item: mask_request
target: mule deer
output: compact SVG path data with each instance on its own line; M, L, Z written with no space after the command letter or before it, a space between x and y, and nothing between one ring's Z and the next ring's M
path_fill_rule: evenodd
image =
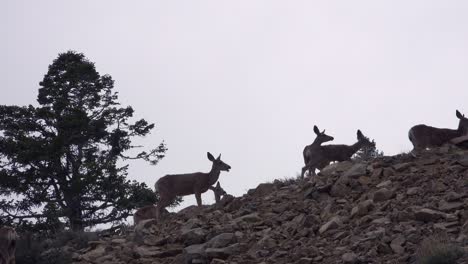
M441 146L446 143L448 143L455 138L465 136L468 132L468 119L457 110L456 111L456 117L460 119L459 124L457 129L438 128L429 126L422 124L414 126L409 130L408 135L409 139L413 145L413 152L428 148Z
M315 174L315 169L322 169L327 166L330 162L339 161L343 161L350 160L353 155L360 149L365 146L371 146L372 144L367 137L364 136L360 130L357 130L357 140L358 140L355 144L351 145L338 144L334 145L327 145L319 146L314 154L309 161L305 168Z
M215 187L211 186L210 185L209 189L212 190L215 196L215 199L216 203L219 203L221 199L221 196L227 195L226 191L221 187L219 181L218 182Z
M313 129L314 133L315 131L316 137L312 144L310 145L305 146L304 150L303 151L303 156L305 165L302 169L301 174L301 178L304 178L304 174L308 169L307 165L312 158L313 157L319 155L320 149L320 147L322 143L334 140L334 138L330 136L325 134L325 130L324 129L321 133L318 128L315 124ZM310 174L310 169L309 172Z
M172 201L178 196L184 196L192 194L195 194L198 206L202 206L201 194L207 191L214 183L218 181L219 177L221 171L228 171L232 168L221 160L221 154L215 159L209 151L207 154L208 159L213 163L210 172L206 173L199 172L187 174L166 175L159 179L155 184L155 190L159 193L160 199L157 212L159 218L164 208L171 204Z
M0 230L0 264L14 264L16 263L15 256L16 246L16 242L18 237L16 232L14 228L8 227L1 227Z

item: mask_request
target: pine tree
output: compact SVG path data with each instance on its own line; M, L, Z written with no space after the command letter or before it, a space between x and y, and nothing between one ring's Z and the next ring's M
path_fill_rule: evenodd
M118 94L113 91L114 83L110 75L100 75L93 64L80 53L69 51L58 56L49 67L48 71L41 82L37 101L40 106L0 106L0 194L3 198L0 202L0 213L8 217L1 222L35 219L36 223L50 223L55 226L59 224L56 219L62 219L72 230L79 230L99 224L119 221L129 216L134 208L156 202L158 196L144 184L127 180L128 159L144 160L154 165L165 155L166 148L163 142L149 151L137 150L138 146L132 145L132 139L148 135L155 126L142 119L132 122L134 111L131 106L123 107L117 102Z

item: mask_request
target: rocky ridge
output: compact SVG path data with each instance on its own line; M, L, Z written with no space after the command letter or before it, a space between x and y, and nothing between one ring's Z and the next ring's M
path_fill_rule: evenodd
M446 146L419 154L417 158L406 154L379 158L369 162L344 162L332 164L310 180L276 180L271 183L264 183L240 197L225 196L218 204L200 208L192 206L171 214L159 222L155 219L143 221L126 235L108 237L89 243L89 247L73 254L74 263L79 264L97 263L101 264L198 263L350 263L415 263L417 250L424 239L443 235L452 243L466 249L468 245L468 152L447 144Z

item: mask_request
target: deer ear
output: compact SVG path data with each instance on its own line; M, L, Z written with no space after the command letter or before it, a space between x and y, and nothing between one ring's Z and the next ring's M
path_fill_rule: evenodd
M219 157L218 155L217 160L220 160L221 158L221 154L219 154Z
M358 128L357 133L357 138L359 139L363 138L363 134L362 133Z
M460 119L461 119L465 116L463 115L457 110L456 111L456 116Z
M315 124L314 127L314 131L318 136L320 133L320 132L317 126Z
M210 152L207 152L207 156L210 161L214 161L215 160L213 156Z
M219 189L220 185L219 181L218 180L216 187L218 187Z

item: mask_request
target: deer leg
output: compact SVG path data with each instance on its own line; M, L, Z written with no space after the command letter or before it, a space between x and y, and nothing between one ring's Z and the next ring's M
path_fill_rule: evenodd
M197 201L197 205L200 206L202 206L201 193L202 192L196 192L195 195Z
M156 218L159 219L160 219L165 208L165 207L169 206L174 199L175 197L171 195L165 196L167 195L161 195L160 193L160 200L158 204L157 203Z
M304 179L304 176L307 170L308 170L308 166L307 165L303 167L301 173L301 179Z

